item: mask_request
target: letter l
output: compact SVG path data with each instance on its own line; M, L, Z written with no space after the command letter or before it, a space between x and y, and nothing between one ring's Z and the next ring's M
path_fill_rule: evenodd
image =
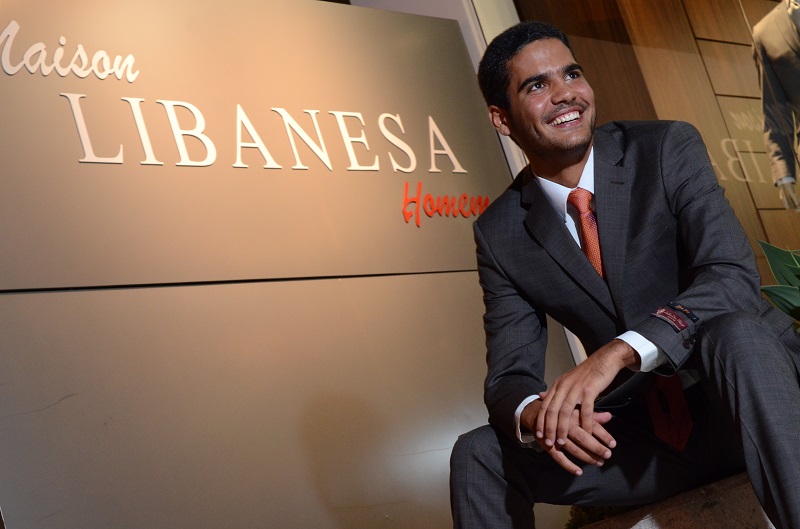
M120 145L118 154L114 157L99 157L95 155L88 132L80 104L80 99L87 96L84 94L60 93L60 95L68 99L78 131L84 153L84 157L78 161L84 163L100 163L119 164L123 163L123 146Z

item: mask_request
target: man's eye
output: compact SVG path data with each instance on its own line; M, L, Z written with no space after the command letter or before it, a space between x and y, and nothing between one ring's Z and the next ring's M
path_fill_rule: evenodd
M567 78L570 79L574 79L579 78L581 77L581 73L578 71L572 71L567 74Z
M532 84L529 87L529 91L536 91L541 90L544 86L545 85L541 82L530 83Z

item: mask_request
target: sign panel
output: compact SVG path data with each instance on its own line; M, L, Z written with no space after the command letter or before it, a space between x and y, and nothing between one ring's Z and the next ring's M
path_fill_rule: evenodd
M497 139L489 123L456 22L306 0L209 2L174 1L41 3L24 0L5 0L0 7L0 194L0 290L395 273L475 269L470 223L507 184L510 177Z
M486 421L480 389L484 373L480 291L476 272L384 277L42 293L0 295L0 343L3 351L0 386L0 505L7 529L346 528L441 528L451 525L448 496L449 455L456 436Z

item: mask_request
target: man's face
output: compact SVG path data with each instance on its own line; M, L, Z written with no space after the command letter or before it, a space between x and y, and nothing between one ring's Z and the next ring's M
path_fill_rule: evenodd
M507 64L510 77L508 91L510 102L509 111L490 106L491 118L498 131L513 138L533 162L538 158L545 160L560 156L582 155L591 144L595 121L594 94L569 49L558 39L542 39L527 45Z

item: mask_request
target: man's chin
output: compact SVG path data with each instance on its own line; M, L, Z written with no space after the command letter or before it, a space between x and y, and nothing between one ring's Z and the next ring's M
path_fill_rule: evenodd
M577 153L583 154L591 145L592 143L593 134L589 134L583 137L554 142L552 146L554 151L553 154L559 153L562 154L569 154L573 155Z

